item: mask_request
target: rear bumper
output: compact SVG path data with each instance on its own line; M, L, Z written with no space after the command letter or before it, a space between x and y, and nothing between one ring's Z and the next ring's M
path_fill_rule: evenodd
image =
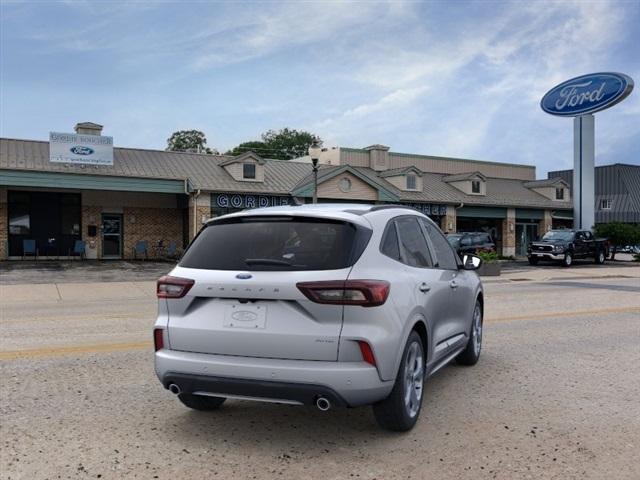
M393 381L381 381L376 368L364 362L333 362L273 359L204 354L176 351L164 349L155 353L155 367L157 376L166 388L172 383L177 384L184 393L196 392L243 398L262 399L266 401L281 401L305 404L314 404L317 397L324 396L337 406L356 406L374 403L385 398L393 387Z

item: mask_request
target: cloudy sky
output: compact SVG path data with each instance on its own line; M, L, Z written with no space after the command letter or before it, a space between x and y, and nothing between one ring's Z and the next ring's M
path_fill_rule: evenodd
M495 1L389 2L270 2L12 1L1 0L0 136L48 140L48 131L70 131L77 121L92 121L105 125L104 134L113 136L115 145L164 149L167 137L175 130L196 128L205 132L210 145L222 151L259 136L265 130L286 127L309 130L321 136L327 146L363 147L375 143L387 144L395 151L519 163L536 164L540 178L549 170L572 166L572 120L549 116L539 109L539 99L550 87L573 76L598 71L620 71L640 82L640 1L499 2ZM627 100L596 116L596 163L640 163L640 87Z

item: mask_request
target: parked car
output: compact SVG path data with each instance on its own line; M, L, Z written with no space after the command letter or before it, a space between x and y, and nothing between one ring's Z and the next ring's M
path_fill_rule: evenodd
M475 254L481 252L496 252L496 246L489 234L484 232L464 232L462 233L447 234L447 239L459 255L470 254Z
M159 279L157 286L159 312L154 331L155 369L160 382L186 406L198 410L217 410L228 397L300 405L314 405L322 411L334 406L372 405L377 422L384 428L399 431L410 430L417 420L422 404L425 380L453 360L462 365L474 365L479 359L482 344L484 292L476 271L482 261L473 255L460 260L434 221L412 209L397 206L329 205L261 208L209 219L170 274Z
M528 248L528 260L531 265L536 265L539 261L548 260L559 262L566 267L570 267L573 263L573 259L582 259L591 258L598 264L603 264L608 254L608 241L605 239L595 239L591 231L581 230L551 230L545 234L541 240L530 244Z

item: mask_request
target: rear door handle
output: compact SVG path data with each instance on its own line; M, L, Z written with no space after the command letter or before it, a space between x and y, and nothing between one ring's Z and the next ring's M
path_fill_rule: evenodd
M428 284L424 283L423 283L419 286L419 290L424 293L430 292L431 288Z
M453 280L449 282L449 286L454 289L458 287L458 283L454 280Z

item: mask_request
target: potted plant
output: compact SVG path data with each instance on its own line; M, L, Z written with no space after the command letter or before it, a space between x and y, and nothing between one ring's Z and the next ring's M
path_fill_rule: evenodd
M501 266L498 260L498 255L494 252L478 252L477 256L482 259L482 263L477 273L481 276L499 276L501 273Z

